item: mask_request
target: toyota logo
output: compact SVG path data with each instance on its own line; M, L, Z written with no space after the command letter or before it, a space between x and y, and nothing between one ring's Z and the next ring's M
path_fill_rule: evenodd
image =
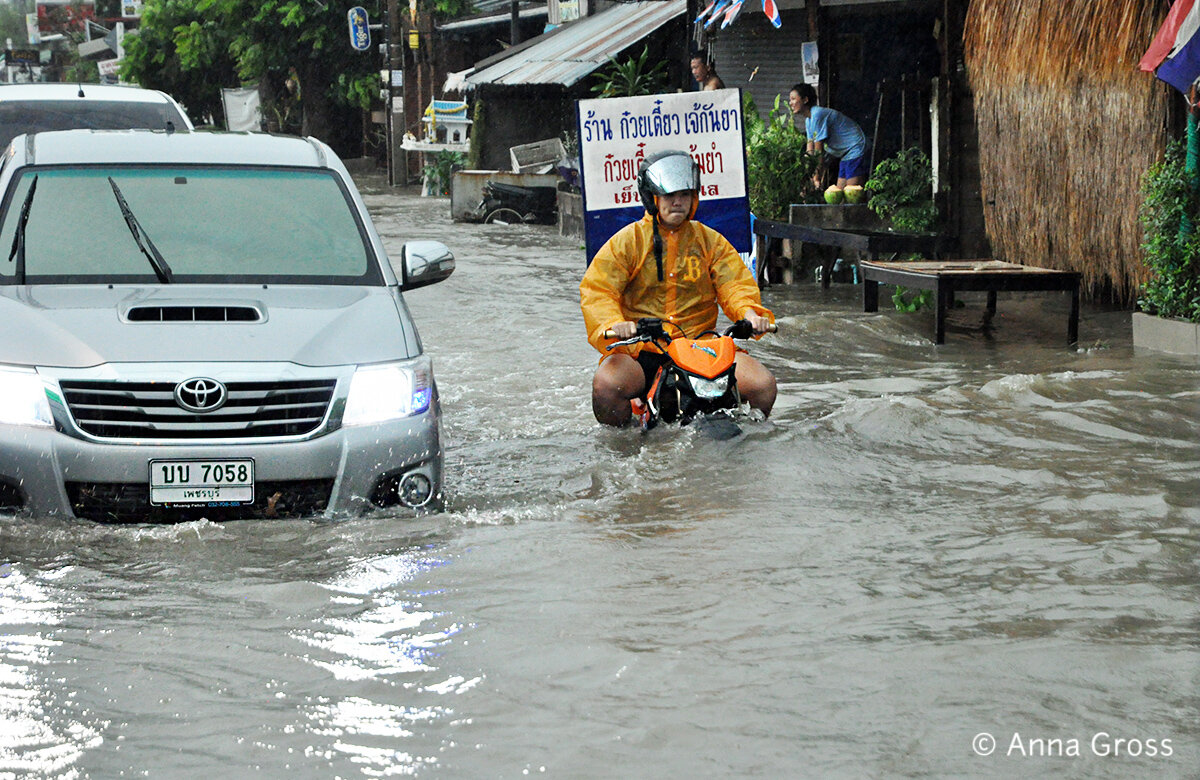
M210 378L191 378L176 385L174 392L175 402L184 410L195 413L205 413L214 411L222 407L227 399L227 390L223 384Z

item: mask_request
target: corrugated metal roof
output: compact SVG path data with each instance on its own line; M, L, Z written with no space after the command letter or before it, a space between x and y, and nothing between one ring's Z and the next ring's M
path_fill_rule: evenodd
M485 84L518 85L552 85L571 86L607 63L608 59L636 43L672 19L686 12L686 0L648 0L642 2L626 3L582 19L565 24L508 56L490 64L467 77L466 81L469 87Z
M474 0L472 4L472 15L477 16L502 13L510 11L512 0ZM542 3L530 2L530 0L519 0L519 5L522 10L539 4L543 11L546 7L546 3Z
M490 25L511 24L511 11L506 13L478 16L456 20L437 25L436 29L440 32L456 32ZM546 5L531 7L524 7L519 10L519 18L523 20L548 16L548 11Z

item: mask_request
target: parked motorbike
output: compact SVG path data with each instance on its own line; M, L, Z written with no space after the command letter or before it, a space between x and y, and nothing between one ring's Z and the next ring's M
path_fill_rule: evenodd
M483 198L477 208L477 212L482 220L487 223L517 224L521 223L542 224L551 224L557 220L557 190L553 187L527 187L486 180L483 190Z
M738 390L735 374L736 339L748 339L754 335L753 327L746 319L735 322L721 334L708 330L695 339L686 338L682 332L674 336L668 333L664 325L680 330L673 324L653 317L638 320L636 335L608 346L607 351L619 346L645 342L657 345L667 358L656 372L644 396L631 401L631 408L644 432L661 423L694 424L715 438L731 438L742 431L735 418L742 409L742 400ZM614 338L616 334L606 330L605 338ZM778 326L772 325L769 331L776 332Z

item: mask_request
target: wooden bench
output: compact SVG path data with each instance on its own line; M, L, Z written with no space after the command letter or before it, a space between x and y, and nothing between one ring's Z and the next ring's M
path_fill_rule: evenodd
M944 344L946 312L953 303L955 293L961 291L987 291L987 312L994 315L996 308L996 292L1001 291L1066 291L1072 293L1068 326L1068 344L1077 344L1078 334L1080 273L1042 268L985 259L973 260L920 261L898 262L862 261L859 266L863 282L864 312L878 312L878 285L882 283L931 290L936 292L935 343Z

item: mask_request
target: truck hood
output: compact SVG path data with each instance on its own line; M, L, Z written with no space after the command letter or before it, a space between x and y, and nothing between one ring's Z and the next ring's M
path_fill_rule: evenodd
M0 364L81 368L116 362L231 361L287 361L310 367L389 361L415 356L420 349L398 290L392 287L223 285L119 286L94 285L43 285L0 288Z

